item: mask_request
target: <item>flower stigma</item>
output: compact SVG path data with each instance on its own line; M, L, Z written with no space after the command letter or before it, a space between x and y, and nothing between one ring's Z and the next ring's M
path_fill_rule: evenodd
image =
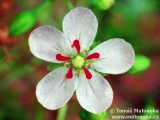
M78 68L82 68L83 65L85 61L84 58L78 55L79 56L76 56L72 61L72 65L73 63L74 67Z

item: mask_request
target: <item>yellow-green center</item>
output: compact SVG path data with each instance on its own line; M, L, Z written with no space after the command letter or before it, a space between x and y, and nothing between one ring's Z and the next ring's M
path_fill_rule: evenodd
M83 65L85 61L83 57L79 56L76 56L72 61L72 65L73 63L74 67L79 68L81 68Z

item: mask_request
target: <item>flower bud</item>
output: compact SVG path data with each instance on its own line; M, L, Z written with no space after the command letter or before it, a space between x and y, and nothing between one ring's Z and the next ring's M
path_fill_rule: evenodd
M0 44L5 44L6 40L8 37L8 26L6 24L2 23L0 23Z
M27 11L23 11L21 12L14 18L9 27L10 35L15 36L17 36L24 33L30 29L35 23L36 21L36 17L34 16L36 16L34 12L30 10L25 10Z
M91 0L92 5L101 10L105 10L110 8L114 3L116 1L112 0Z
M31 28L33 27L36 21L36 18L38 14L52 2L53 1L49 1L49 0L45 2L36 8L32 10L26 10L21 12L14 18L9 27L10 35L15 36L21 35L22 34L26 32Z
M81 119L82 120L105 120L106 116L106 111L102 112L103 113L96 114L89 112L84 109L82 109L79 114L79 115Z
M105 120L106 116L106 111L98 114L88 113L88 120Z
M151 60L148 58L144 56L140 55L136 55L135 58L135 62L131 69L127 72L129 73L132 74L135 74L146 70L151 64Z

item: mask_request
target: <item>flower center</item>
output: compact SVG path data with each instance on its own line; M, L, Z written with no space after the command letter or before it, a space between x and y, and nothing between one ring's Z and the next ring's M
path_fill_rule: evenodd
M83 65L85 61L84 58L78 55L79 56L76 56L72 61L72 65L73 63L74 67L78 68L82 68Z
M77 40L74 40L72 45L70 46L74 49L76 49L77 53L73 54L75 55L72 54L72 57L64 56L60 54L58 54L56 55L56 59L59 61L64 61L64 65L68 67L69 67L67 74L66 72L66 77L67 79L71 79L73 76L73 70L76 70L77 74L78 74L82 73L80 72L83 71L87 79L91 79L92 78L92 74L91 73L88 69L90 68L91 64L89 61L89 60L94 59L98 59L100 56L100 54L96 52L91 54L90 55L86 57L88 50L84 50L84 53L83 53L79 50L81 49L80 45L79 40L75 39Z

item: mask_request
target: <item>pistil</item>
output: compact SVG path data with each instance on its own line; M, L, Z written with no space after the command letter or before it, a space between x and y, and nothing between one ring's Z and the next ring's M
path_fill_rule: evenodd
M77 40L74 40L72 45L71 46L72 48L76 47L75 48L77 52L77 53L74 54L73 52L74 56L73 54L72 57L64 56L60 54L58 54L57 53L56 58L58 61L62 61L64 62L64 66L69 66L70 64L70 66L66 75L67 80L68 79L71 79L73 76L73 66L75 71L76 69L77 76L79 73L80 75L82 68L84 72L87 79L91 79L92 77L92 76L91 72L87 69L90 68L91 64L90 61L85 62L85 60L96 59L100 57L100 54L96 52L94 53L93 53L85 58L83 57L87 55L88 51L89 50L85 50L83 51L85 52L80 54L80 49L81 49L80 45L79 40L75 39ZM71 59L71 63L70 61ZM68 61L70 62L67 62Z
M73 67L80 68L83 66L84 62L85 62L83 57L79 56L77 56L72 60L72 64L75 66Z

